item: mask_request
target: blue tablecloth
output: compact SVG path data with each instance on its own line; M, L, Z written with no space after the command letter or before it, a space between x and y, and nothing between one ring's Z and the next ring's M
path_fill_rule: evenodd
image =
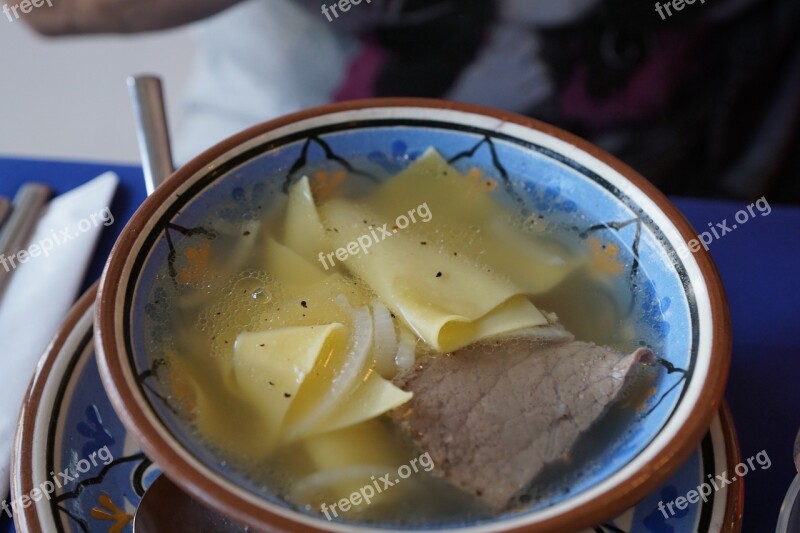
M752 471L745 479L744 531L758 533L774 531L778 509L794 474L791 458L793 439L800 425L800 280L800 208L773 205L770 216L758 216L711 244L711 251L726 288L732 316L734 349L732 367L726 396L732 410L740 440L742 455L745 459L765 449L772 462L770 469ZM87 287L99 277L104 262L116 238L145 195L141 169L130 166L10 159L0 159L0 195L12 197L21 183L38 180L51 186L56 194L69 190L107 170L113 170L120 176L121 185L111 208L117 222L105 230L83 287ZM735 213L746 205L740 203L674 198L675 202L694 226L702 231L710 223L732 220ZM4 513L0 522L0 533L14 530ZM778 204L779 198L768 198L771 204Z

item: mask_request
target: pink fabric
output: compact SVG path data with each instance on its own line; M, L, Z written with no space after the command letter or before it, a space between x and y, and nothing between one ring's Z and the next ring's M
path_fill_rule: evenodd
M596 99L588 93L587 86L588 70L584 64L576 68L561 95L560 104L564 117L598 129L602 129L647 118L664 109L670 102L689 72L692 63L691 53L694 47L691 40L675 36L668 36L660 38L657 48L632 76L627 84L615 93L604 99ZM684 76L675 76L680 72Z
M344 81L333 93L333 101L341 101L364 98L374 97L374 86L381 68L385 62L386 55L383 49L376 43L370 40L362 40L361 48L348 66Z

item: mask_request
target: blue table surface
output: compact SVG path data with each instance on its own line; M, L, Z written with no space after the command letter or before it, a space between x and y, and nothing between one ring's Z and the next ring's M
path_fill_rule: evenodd
M765 449L772 463L769 469L750 472L745 479L744 532L774 531L777 515L784 495L794 475L791 457L794 437L800 426L800 306L800 207L778 206L778 199L767 199L773 209L769 216L757 216L710 245L712 255L720 272L728 297L733 327L733 359L726 396L734 418L744 460ZM36 181L48 184L59 195L108 170L116 172L120 178L120 187L111 206L116 222L105 230L84 283L86 289L99 277L104 261L122 228L145 196L141 168L108 164L0 158L0 195L11 197L22 183ZM675 198L674 202L693 225L701 231L711 224L731 219L744 203ZM0 523L0 533L15 531L12 522L3 514Z

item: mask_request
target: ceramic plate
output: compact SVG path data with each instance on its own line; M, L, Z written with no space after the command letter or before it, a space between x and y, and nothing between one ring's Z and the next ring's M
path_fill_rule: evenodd
M18 532L124 532L132 530L132 517L143 494L161 471L140 450L115 413L101 383L94 352L93 333L94 302L96 293L94 287L79 300L39 364L21 413L15 444L12 477L12 499L24 503L23 495L27 496L29 505L14 516ZM742 506L742 484L740 480L712 495L706 503L701 502L666 518L658 508L659 501L668 502L698 486L710 475L733 469L740 459L734 428L726 408L722 409L699 447L673 476L656 491L619 517L594 527L593 531L603 533L719 532L738 531ZM51 485L53 489L49 498L45 495Z
M788 490L780 511L776 533L800 533L800 473L794 479Z

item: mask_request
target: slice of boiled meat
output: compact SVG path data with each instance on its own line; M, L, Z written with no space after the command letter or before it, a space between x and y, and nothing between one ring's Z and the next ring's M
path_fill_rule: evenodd
M413 369L395 378L396 385L414 393L412 400L392 413L392 417L422 451L429 453L435 466L433 472L457 487L477 496L495 511L505 510L520 492L527 487L544 466L564 456L582 433L589 428L614 400L640 361L652 361L653 353L643 347L628 355L568 337L544 343L537 338L523 337L476 344L450 354L426 356Z

